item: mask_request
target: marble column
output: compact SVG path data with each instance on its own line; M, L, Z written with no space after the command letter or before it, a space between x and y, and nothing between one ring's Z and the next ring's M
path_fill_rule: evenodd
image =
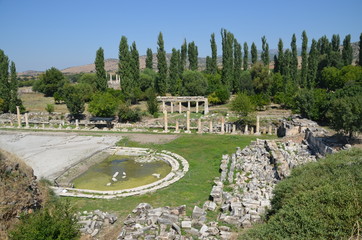
M173 113L173 107L174 103L172 102L170 102L171 109L171 113Z
M168 130L168 126L167 111L165 110L163 111L164 117L164 132L166 132L167 134Z
M272 135L272 126L270 125L269 124L268 135Z
M236 125L234 123L232 126L232 134L236 134Z
M208 99L206 98L204 102L204 115L205 115L209 113L208 103Z
M261 117L257 116L256 123L256 130L255 134L259 135L260 133L260 125L259 120L260 122L260 118Z
M250 134L254 135L254 129L255 128L251 127Z
M19 106L16 106L17 114L18 128L21 128L21 119L20 110Z
M201 133L199 134L203 133L202 126L201 118L199 118L198 121L198 133Z
M165 111L166 109L165 105L165 101L162 101L162 111Z
M178 120L176 120L175 131L175 133L179 133L180 132L179 129L179 124Z
M245 126L244 133L245 134L247 134L245 135L249 134L248 127L247 123Z
M186 124L187 128L185 132L186 133L191 133L190 128L190 111L187 111L187 117L186 122L187 120Z
M196 113L198 113L199 109L199 103L200 102L196 101Z
M25 113L25 118L26 128L29 128L28 113Z
M179 113L183 112L182 111L182 105L180 101L179 103Z
M225 132L225 121L223 116L222 115L221 122L221 134L224 134Z
M110 81L112 81L112 74L110 72L109 77L110 75Z
M79 129L79 120L77 119L75 120L76 128L74 129Z
M191 111L190 102L189 100L188 103L188 111Z
M46 124L42 123L42 129L45 129L45 125Z
M212 133L213 131L213 123L211 120L209 123L209 132Z

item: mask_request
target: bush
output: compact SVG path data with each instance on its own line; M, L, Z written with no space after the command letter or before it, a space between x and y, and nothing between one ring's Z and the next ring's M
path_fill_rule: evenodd
M52 104L47 104L45 108L45 109L50 115L53 111L54 113L54 105Z
M118 112L119 121L122 122L136 122L141 120L141 112L139 108L131 109L128 104L121 104L119 108L119 114Z
M67 85L63 88L62 92L64 100L67 106L67 108L71 115L77 116L83 113L85 109L85 103L84 96L81 92L77 91L76 87L73 86L75 85Z
M111 93L107 92L103 93L103 92L94 95L90 103L89 102L89 107L88 111L94 116L101 117L111 117L115 116L119 103L118 99L114 97Z
M220 85L218 89L214 92L208 96L208 99L211 104L223 104L227 102L229 100L230 94L226 87Z
M182 94L185 96L204 96L208 87L208 83L206 79L202 73L195 71L185 71L182 75L183 85Z
M158 104L155 92L154 90L150 90L148 93L147 108L150 114L156 117L158 116L159 107Z
M255 107L252 102L249 96L244 93L240 93L232 100L231 105L231 110L236 112L237 113L242 115L243 116L247 116L250 112L254 111Z
M356 239L356 232L352 231L357 222L361 223L362 219L362 150L358 149L354 149L347 151L339 152L317 162L308 164L294 169L289 177L277 184L272 201L272 208L268 215L266 223L255 227L242 236L242 239Z
M77 220L74 216L75 211L70 206L69 202L63 202L59 200L52 203L48 206L42 209L38 210L31 214L24 215L21 217L21 221L9 235L11 240L22 240L27 239L46 240L53 239L62 240L66 240L77 239L79 235Z

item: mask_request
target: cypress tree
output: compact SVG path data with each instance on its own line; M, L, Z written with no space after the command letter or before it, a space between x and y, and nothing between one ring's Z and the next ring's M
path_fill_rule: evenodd
M275 55L274 61L275 65L274 66L274 71L275 73L279 72L279 73L283 74L283 66L282 68L284 53L283 47L283 43L282 39L279 39L278 46L278 54L277 58Z
M172 95L175 95L177 92L178 81L180 77L179 69L180 57L180 51L177 51L174 47L172 50L171 60L170 58L169 77L170 89L170 93L171 91Z
M284 55L283 60L283 64L282 62L284 74L283 75L285 79L289 79L291 76L291 68L292 54L290 50L288 49L286 49L283 55Z
M206 63L206 67L205 72L209 74L211 74L212 70L211 69L211 57L210 56L206 56L206 61L205 59Z
M162 32L160 32L158 38L158 43L157 56L158 62L157 66L158 70L158 76L156 80L156 89L160 95L165 95L167 91L168 88L167 83L167 70L166 53L164 47L164 42Z
M234 77L233 92L238 92L241 88L241 78L242 56L242 51L240 43L235 39L234 40Z
M262 39L262 49L261 58L264 65L265 66L269 68L270 57L269 56L269 46L268 44L265 36L263 36Z
M126 37L122 35L119 48L119 72L121 80L121 87L124 93L129 94L132 92L133 85L132 84L132 74L130 66L131 59L129 49L128 41Z
M318 67L318 58L319 58L318 54L317 45L317 41L314 39L312 39L311 49L310 50L308 58L308 70L307 83L307 87L310 88L314 87L316 84L316 79Z
M3 102L2 105L2 109L0 109L0 111L7 112L9 111L9 105L11 96L10 95L10 84L8 80L9 76L9 60L7 56L5 55L4 51L0 49L0 100L1 98Z
M297 44L296 43L296 36L297 35L293 34L291 44L291 51L292 55L291 60L291 67L290 69L291 77L293 80L293 81L297 82L298 62Z
M327 36L323 35L325 36L323 36L318 40L317 47L318 52L322 55L326 54L330 54L329 53L331 49L331 45L327 37Z
M340 38L339 34L333 34L331 42L331 45L332 51L339 52L340 50L339 51L340 47Z
M108 88L107 81L105 68L104 61L104 51L101 47L97 50L96 54L95 63L94 61L96 73L96 89L99 91L104 91Z
M14 62L11 62L10 67L10 99L9 108L10 112L15 113L16 111L16 106L19 105L17 106L21 105L21 101L22 100L18 99L18 93L17 95L18 89L18 84L17 80L16 67Z
M188 50L189 68L190 70L195 71L198 69L198 49L193 40L188 46Z
M245 72L248 68L248 53L249 49L248 51L248 46L246 42L244 42L244 49L243 64L243 69Z
M187 54L187 43L185 38L184 41L181 47L180 58L181 58L180 62L181 60L180 69L180 74L182 74L184 70L185 68L186 70Z
M232 90L233 76L233 45L234 39L233 34L224 29L221 30L222 40L222 51L223 49L222 58L223 65L222 72L222 83L226 86L228 90Z
M133 41L130 52L131 58L131 63L130 61L132 77L133 88L138 88L139 86L140 70L139 57L139 53L137 49L135 41L134 43Z
M359 49L359 65L362 66L362 33L360 34Z
M305 31L303 31L302 36L302 56L301 54L302 60L301 78L301 86L304 87L306 86L307 78L308 65L307 52L307 48L308 40L307 35Z
M217 47L215 39L215 34L213 33L212 32L210 41L212 54L211 56L210 65L210 73L212 74L216 74L218 69L217 64Z
M149 48L147 49L146 64L146 68L151 69L153 69L153 53L151 49Z
M257 48L254 42L253 42L251 46L251 60L252 64L255 64L257 61L258 56L257 55Z
M343 42L343 46L342 55L343 62L345 66L350 65L352 64L353 56L353 52L350 40L351 40L351 36L349 33L345 38Z

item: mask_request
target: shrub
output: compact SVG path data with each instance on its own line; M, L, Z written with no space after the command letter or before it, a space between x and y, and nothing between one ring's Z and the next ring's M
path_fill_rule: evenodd
M45 109L50 115L53 111L54 113L54 105L52 104L47 104L45 108Z
M119 121L122 122L136 122L141 120L141 112L139 108L135 108L135 109L130 108L128 104L121 104L119 108L119 114L118 112Z
M119 103L118 99L114 97L111 93L107 92L103 93L99 93L94 95L90 103L89 104L89 111L93 116L102 117L111 117L115 116L117 108Z
M254 111L255 107L252 102L249 96L243 93L240 93L232 100L231 105L231 110L236 112L237 113L242 115L243 116L247 116L250 112Z
M155 92L152 90L151 89L148 93L147 108L150 114L156 117L158 116L159 107L158 104Z

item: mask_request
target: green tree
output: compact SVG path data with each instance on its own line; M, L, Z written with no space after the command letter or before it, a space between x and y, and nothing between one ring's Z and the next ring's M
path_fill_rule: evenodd
M9 60L7 56L5 55L4 51L0 49L0 97L2 100L2 105L1 103L2 108L0 109L4 112L8 112L9 110L11 98L10 84L8 78L9 80Z
M50 114L52 114L54 111L54 105L52 104L47 104L45 108L46 111Z
M257 48L254 42L253 42L251 46L251 61L253 65L256 63L258 59Z
M208 87L208 83L206 79L202 73L196 71L192 71L188 70L190 71L185 71L182 75L183 84L182 95L187 96L204 96L206 93Z
M153 69L153 53L151 49L149 48L147 48L147 52L146 63L146 68L151 69Z
M251 69L251 73L253 84L254 89L256 93L266 93L268 90L270 84L270 80L269 71L267 67L266 67L261 63L255 63Z
M248 46L246 42L244 42L244 49L243 64L243 69L244 71L248 70L248 61L249 63L248 54Z
M10 81L9 86L10 96L9 111L13 113L17 112L16 111L16 106L19 106L20 108L20 109L24 110L24 107L21 100L18 96L18 83L16 69L15 63L12 61L10 65Z
M282 66L284 59L283 61L284 52L283 47L283 43L282 39L279 39L278 46L278 54L279 55L275 56L274 61L275 65L274 66L274 71L275 73L279 73L283 74L283 71Z
M104 92L106 93L98 93L93 96L91 101L90 101L88 110L93 116L102 117L111 117L115 116L117 109L119 105L119 100L110 93L108 92Z
M187 58L187 54L188 50L187 49L187 43L185 38L184 41L181 47L180 57L181 59L180 70L180 74L181 76L183 72L186 68Z
M254 111L255 109L255 107L252 102L249 96L244 93L240 93L231 101L231 105L230 109L235 112L245 117L250 113Z
M152 88L149 92L148 96L147 105L147 109L152 116L156 117L158 116L159 107L155 91Z
M141 120L141 112L139 108L132 109L127 103L122 103L119 108L118 117L120 122L136 122Z
M350 40L351 40L351 36L349 33L345 38L343 42L342 58L345 66L347 65L351 65L352 64L353 56L353 51L352 46Z
M139 57L139 53L137 49L136 44L137 43L133 42L130 50L131 60L130 64L132 76L133 88L139 88L140 69Z
M172 50L171 60L170 58L169 76L170 88L170 92L174 95L176 95L180 89L179 88L180 76L179 72L180 56L180 51L179 51L174 48Z
M54 94L56 92L62 88L68 82L64 77L61 71L53 67L52 68L47 70L44 74L39 75L39 78L33 87L33 90L38 91L43 93L48 97L52 97Z
M82 113L84 112L85 108L85 102L84 95L73 85L68 84L64 86L63 91L64 100L66 104L68 110L71 115L76 118L79 118Z
M262 61L265 66L269 67L270 58L269 53L269 46L268 44L265 36L263 36L262 39L262 50L261 57Z
M292 54L291 59L290 74L292 79L296 82L298 82L297 79L298 60L297 46L296 41L296 36L297 35L293 34L291 44L291 52Z
M84 73L79 79L78 83L88 84L92 86L95 90L97 85L97 77L95 73Z
M212 54L211 53L210 69L210 73L212 74L216 74L218 70L217 63L217 47L215 39L215 34L213 33L212 32L210 42L211 46L211 50Z
M301 79L300 85L303 87L306 87L307 80L308 66L307 52L308 40L307 35L305 31L303 31L302 36L302 51L301 55L302 59Z
M192 42L188 44L188 52L189 66L189 70L194 71L198 70L198 49L193 40Z
M321 121L325 120L325 115L328 108L327 107L328 105L327 94L325 89L300 89L295 99L297 109L301 115L303 117L311 119L315 121Z
M127 37L123 36L122 35L119 47L119 63L118 70L120 75L121 83L121 87L123 91L126 95L130 94L133 90L132 72L130 62L131 64L131 54L130 54L128 42Z
M140 75L140 89L143 91L145 91L150 88L154 88L154 85L157 77L157 73L154 70L147 68L143 70L143 71Z
M339 52L340 46L340 36L337 34L333 34L331 42L331 45L332 51Z
M359 59L358 63L361 67L362 65L362 33L360 34L359 47Z
M101 47L97 50L96 55L95 61L96 79L96 89L99 91L104 91L106 90L108 86L107 84L106 73L104 63L104 51Z
M161 95L165 95L167 91L168 87L167 84L167 70L166 53L164 47L164 42L162 32L160 32L158 38L158 46L157 53L158 65L157 63L158 71L158 76L156 80L156 85L155 85L157 92Z
M241 71L242 63L242 51L240 43L235 39L234 40L234 69L233 88L233 92L237 92L240 90L241 86L241 77L242 69Z
M222 42L222 62L223 66L222 71L222 83L230 90L232 89L233 77L233 46L234 38L233 34L224 29L221 30Z
M319 56L317 48L317 41L314 39L312 39L311 49L310 50L308 58L308 69L307 82L307 86L309 89L315 86L316 84L316 79L318 67L318 60Z

